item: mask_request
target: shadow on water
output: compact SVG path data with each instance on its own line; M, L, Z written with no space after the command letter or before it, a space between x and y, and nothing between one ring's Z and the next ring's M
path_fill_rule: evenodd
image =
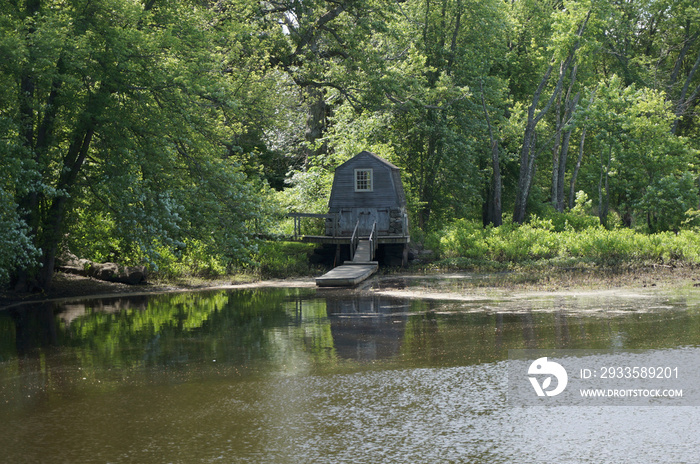
M30 305L0 313L0 447L12 462L42 462L52 457L54 462L211 462L374 462L379 449L394 462L511 462L518 453L531 451L526 438L530 416L506 410L503 403L503 362L512 348L667 349L698 346L700 339L700 306L694 297L660 297L637 301L556 297L515 303L438 301L390 297L364 293L270 288L158 295ZM427 445L423 437L431 437L441 446ZM44 437L42 446L32 445L35 436ZM619 428L628 422L624 422L601 425Z

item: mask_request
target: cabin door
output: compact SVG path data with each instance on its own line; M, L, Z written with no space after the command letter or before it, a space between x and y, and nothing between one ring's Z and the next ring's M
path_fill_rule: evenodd
M373 224L376 220L376 209L371 209L359 208L358 211L359 228L358 232L361 238L368 237L371 232Z
M384 235L388 231L389 227L389 209L363 208L357 208L355 209L342 209L340 213L340 227L343 234L348 235L352 234L355 226L359 220L358 232L360 237L367 238L371 232L373 224L377 222L377 232L381 231Z
M368 237L372 230L374 224L376 222L377 232L381 231L384 232L388 231L389 227L389 210L387 209L365 208L358 209L359 228L359 232L362 237Z
M340 214L339 222L340 230L341 235L345 235L347 236L351 235L354 229L355 225L357 221L357 215L353 209L341 209Z

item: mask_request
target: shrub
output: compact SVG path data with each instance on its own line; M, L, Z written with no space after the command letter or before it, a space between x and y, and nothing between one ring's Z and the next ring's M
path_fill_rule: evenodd
M157 249L159 257L156 262L158 274L166 278L185 277L213 277L224 275L227 270L227 261L222 255L212 252L203 242L192 239L186 239L181 248L174 250L168 247L160 247Z
M570 225L560 230L552 218L533 217L529 224L518 225L506 220L502 226L482 228L477 222L464 220L455 221L444 228L440 240L441 256L457 263L461 259L469 261L487 261L503 263L517 263L558 258L573 259L605 265L660 263L682 261L691 264L700 263L700 234L693 231L683 231L679 233L665 232L649 235L636 232L630 229L606 229L598 224L594 225L590 222L580 231Z
M439 243L439 249L442 256L450 258L455 257L476 258L481 257L488 252L484 239L486 231L481 224L475 221L468 221L463 219L453 222L444 228Z
M280 278L296 275L308 275L312 269L312 267L309 262L309 256L312 252L315 245L306 243L266 241L261 243L257 252L253 258L254 263L253 269L261 275L265 277Z

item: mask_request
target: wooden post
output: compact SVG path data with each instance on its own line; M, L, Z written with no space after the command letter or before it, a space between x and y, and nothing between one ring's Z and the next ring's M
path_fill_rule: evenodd
M405 243L403 247L402 260L402 267L407 267L408 263L408 243Z

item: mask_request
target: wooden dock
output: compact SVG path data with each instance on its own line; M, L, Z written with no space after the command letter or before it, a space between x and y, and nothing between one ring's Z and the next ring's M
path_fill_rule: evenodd
M348 262L331 270L322 276L316 278L316 285L322 287L345 286L354 286L367 279L377 271L378 267L378 262L371 262L359 264Z
M347 261L322 276L316 278L316 285L321 287L342 286L354 286L368 278L376 272L378 268L378 262L371 260L372 254L372 245L371 240L359 240L356 248L354 254L352 261Z

